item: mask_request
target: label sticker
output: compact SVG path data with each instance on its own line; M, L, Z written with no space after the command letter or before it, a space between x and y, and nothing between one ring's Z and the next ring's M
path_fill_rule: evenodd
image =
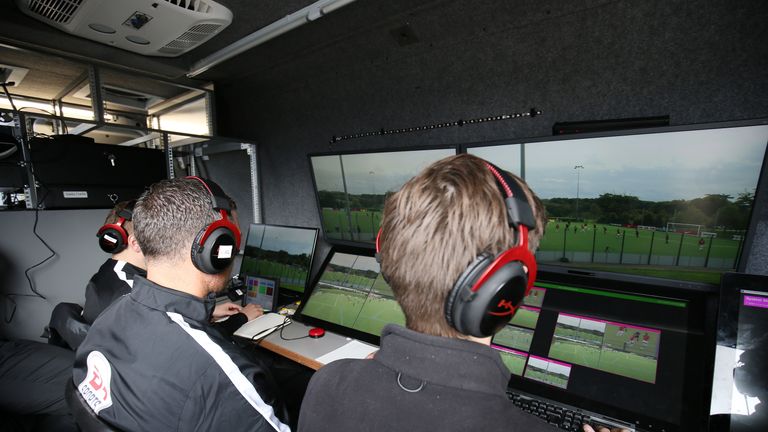
M218 249L217 258L222 259L228 259L232 257L232 253L233 249L232 245L220 245Z
M66 199L87 199L88 197L88 192L86 191L63 191L63 197Z
M87 358L87 373L85 379L79 384L78 389L83 398L96 415L102 410L112 405L111 390L111 367L105 356L100 351L91 351Z

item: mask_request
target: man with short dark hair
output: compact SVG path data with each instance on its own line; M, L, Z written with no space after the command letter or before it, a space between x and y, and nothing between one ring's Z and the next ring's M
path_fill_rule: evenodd
M446 158L429 166L386 200L377 246L381 269L405 315L407 328L391 324L382 329L380 350L370 360L340 360L324 366L313 376L304 399L299 420L299 431L472 431L557 431L553 426L516 408L506 394L510 373L497 352L490 348L490 335L509 319L494 321L491 332L484 328L484 318L464 316L474 306L462 304L458 309L454 286L475 283L480 263L499 262L508 253L528 256L499 266L520 284L499 288L500 298L491 296L479 317L484 317L489 313L511 316L508 289L516 290L520 301L534 260L531 254L539 245L546 221L543 205L522 179L503 172L475 156L464 154ZM488 294L477 292L478 299Z
M215 302L211 294L221 290L228 280L229 269L239 242L239 230L233 221L229 198L214 184L195 177L162 181L151 186L137 202L133 215L135 235L146 259L147 277L135 277L132 291L101 314L78 349L73 374L73 382L82 397L102 420L122 430L269 430L286 431L285 419L279 419L275 412L281 412L271 374L263 368L250 362L244 353L209 324Z

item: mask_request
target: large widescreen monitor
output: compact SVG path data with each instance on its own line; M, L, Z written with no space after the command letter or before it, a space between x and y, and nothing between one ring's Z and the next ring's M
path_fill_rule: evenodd
M315 185L323 232L327 241L334 244L359 245L369 245L373 243L381 221L381 214L385 199L389 194L398 190L407 181L435 161L456 154L456 147L415 150L392 150L373 152L341 154L317 154L309 156Z
M527 409L552 409L550 421L579 430L581 421L647 431L705 431L709 412L708 387L712 377L717 309L717 288L709 285L604 273L592 276L574 275L561 268L544 266L533 289L509 324L492 338L492 347L498 350L512 375L509 386L515 402ZM569 421L566 417L569 409L573 413Z
M373 343L378 344L381 330L387 323L405 324L405 318L401 309L395 300L393 292L381 275L379 265L371 254L347 253L334 251L330 254L319 278L297 312L298 319L310 324L323 326L342 334Z
M252 277L264 277L277 280L281 293L291 291L297 294L303 293L308 283L317 237L317 228L296 227L264 224L251 224L249 228L242 261L240 274L245 278Z
M545 204L549 218L544 237L536 256L538 262L588 270L609 271L718 284L722 272L739 269L744 245L750 238L750 219L768 143L768 120L617 132L589 135L466 145L466 150L524 178Z

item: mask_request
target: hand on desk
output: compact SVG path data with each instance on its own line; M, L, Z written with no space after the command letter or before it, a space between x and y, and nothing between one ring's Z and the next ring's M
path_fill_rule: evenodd
M261 305L253 304L249 304L241 308L240 312L246 315L249 321L250 321L263 315L264 313L263 309Z
M241 312L243 308L235 303L229 302L225 302L227 303L222 303L215 306L212 316L212 320L216 321L221 319Z

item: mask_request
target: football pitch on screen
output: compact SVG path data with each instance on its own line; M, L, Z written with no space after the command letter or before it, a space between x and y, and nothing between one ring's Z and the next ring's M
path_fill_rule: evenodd
M540 310L535 308L519 307L510 322L510 324L531 329L535 329L539 316Z
M630 352L614 350L607 347L602 348L598 346L555 337L550 348L549 357L556 359L631 378L650 383L655 383L656 378L657 360Z
M244 257L241 267L241 272L246 274L271 278L278 279L280 289L284 288L300 292L303 292L307 277L307 271L290 265L260 259L258 260L248 257Z
M546 371L543 371L537 368L533 368L529 366L525 371L524 376L527 378L538 381L548 384L563 388L567 387L568 380L560 376L555 375Z
M401 309L394 299L370 296L360 291L344 290L319 283L301 312L306 315L375 335L379 335L383 327L389 323L404 325L405 319Z
M510 353L503 351L499 351L502 360L512 374L522 376L527 358L526 356L518 355Z

